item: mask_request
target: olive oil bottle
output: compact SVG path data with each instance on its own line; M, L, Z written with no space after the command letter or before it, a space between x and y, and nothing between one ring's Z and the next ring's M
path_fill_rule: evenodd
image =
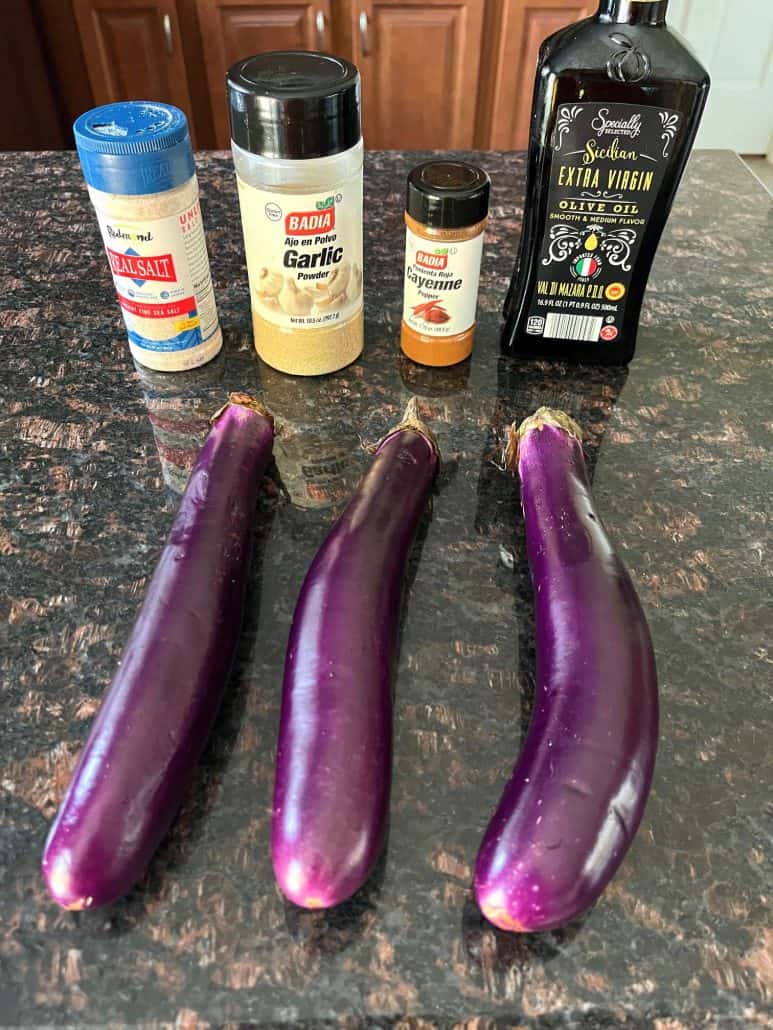
M505 305L501 345L504 353L597 363L626 364L634 354L640 310L650 268L705 106L710 78L682 40L665 26L667 0L602 0L596 15L556 32L541 44L531 119L524 223L519 253Z

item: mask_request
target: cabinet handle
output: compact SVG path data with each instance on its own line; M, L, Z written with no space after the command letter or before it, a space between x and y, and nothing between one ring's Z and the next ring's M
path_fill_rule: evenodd
M361 49L361 54L364 58L370 54L370 48L369 25L368 16L366 12L362 11L359 16L359 25Z
M317 36L317 45L319 50L323 50L325 46L326 20L324 12L320 10L316 12L315 21Z
M163 17L162 22L165 39L166 48L168 56L172 56L173 52L173 42L171 18L169 14L165 14Z

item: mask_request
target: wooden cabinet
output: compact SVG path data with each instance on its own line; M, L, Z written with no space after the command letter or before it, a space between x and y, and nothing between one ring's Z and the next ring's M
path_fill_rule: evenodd
M49 69L61 137L74 116L88 106L123 99L157 99L177 104L188 114L195 146L229 148L230 138L225 80L227 68L242 57L275 49L324 50L352 60L362 71L363 127L366 148L450 150L468 148L526 148L536 61L541 40L561 27L593 13L597 0L18 0L32 7Z
M3 34L0 40L0 90L9 100L4 107L0 138L5 150L33 150L63 147L64 134L53 81L49 75L42 40L35 22L34 11L29 0L19 0L3 11Z
M175 0L73 0L73 8L81 40L95 105L127 99L152 99L174 104L183 109L188 116L193 136L195 127Z
M211 104L215 128L216 146L224 149L230 147L230 136L225 79L228 67L239 59L253 54L274 50L330 50L332 45L330 0L315 0L311 4L294 0L269 0L263 3L252 0L197 0Z
M364 138L368 148L433 149L465 148L473 146L484 7L484 0L357 0L352 7L353 58L362 73Z
M477 146L495 149L527 149L531 104L539 47L545 38L562 27L588 16L596 10L597 4L594 0L506 0L492 4L487 25L486 40L483 50L483 74L481 84L481 100L478 106Z

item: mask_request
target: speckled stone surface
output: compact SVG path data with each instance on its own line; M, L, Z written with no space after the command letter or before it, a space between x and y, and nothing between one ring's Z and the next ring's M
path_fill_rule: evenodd
M772 200L733 154L695 153L654 267L635 361L627 372L512 362L497 358L498 314L512 265L525 191L523 155L478 154L493 179L492 218L484 254L479 336L472 362L436 373L400 361L397 347L403 253L402 194L405 175L419 155L371 154L366 173L367 335L365 357L340 374L314 381L290 380L262 366L253 353L240 223L229 156L199 158L203 210L225 341L224 354L205 370L167 377L133 368L96 227L74 155L3 155L0 164L2 419L0 738L0 1025L308 1026L493 1027L741 1027L773 1024L771 701L773 666L769 526L773 473L771 333L773 241ZM471 870L482 832L517 754L533 691L532 605L515 483L494 465L506 426L543 402L566 407L586 428L598 506L638 588L653 633L660 675L662 732L653 792L638 839L602 900L582 921L562 932L520 937L493 931L470 898ZM111 909L72 915L48 900L38 870L43 839L100 698L113 672L206 421L230 388L256 392L276 411L282 427L276 471L263 490L258 527L260 546L237 668L188 801L141 885ZM307 914L282 902L270 874L268 831L281 670L294 601L308 563L368 459L361 445L380 436L415 392L445 454L444 470L415 550L404 611L396 690L395 766L388 850L371 882L353 901L327 914Z

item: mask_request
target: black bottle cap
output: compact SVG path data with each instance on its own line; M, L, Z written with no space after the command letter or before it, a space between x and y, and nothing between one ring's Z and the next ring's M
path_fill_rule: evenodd
M418 222L434 228L460 228L476 224L487 216L490 190L490 179L486 172L476 166L461 161L443 160L433 160L415 167L408 176L406 206L407 213Z
M360 140L360 76L356 67L344 59L322 53L280 51L261 54L238 61L226 73L232 139L240 148L262 157L304 159L328 156L348 150Z

